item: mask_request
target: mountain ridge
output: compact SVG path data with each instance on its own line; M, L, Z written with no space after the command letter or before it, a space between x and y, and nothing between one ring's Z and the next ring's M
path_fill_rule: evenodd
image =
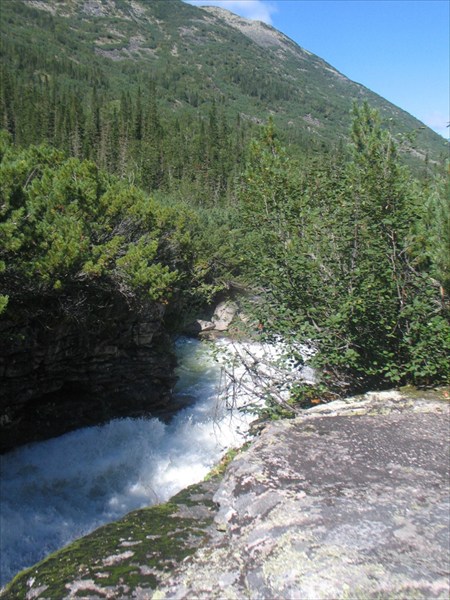
M310 57L322 66L322 68L338 79L358 88L361 95L365 95L368 93L374 97L378 97L387 103L398 115L402 113L407 114L418 122L420 129L429 129L428 126L405 110L379 95L368 88L364 84L354 81L338 70L330 63L301 46L282 32L272 26L260 21L247 19L239 16L224 8L212 6L202 6L201 9L214 15L223 20L228 24L242 32L259 46L272 49L278 46L280 50L277 54L281 60L286 58L283 54L288 51L300 60L305 59L305 56ZM424 155L411 147L407 150L423 159ZM317 123L317 120L307 119L310 123L312 121ZM436 135L440 137L436 132L432 132ZM445 138L441 139L446 142Z

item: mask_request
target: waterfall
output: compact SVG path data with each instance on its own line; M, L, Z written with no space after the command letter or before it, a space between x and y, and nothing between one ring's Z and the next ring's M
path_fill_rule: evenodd
M217 394L223 371L209 344L182 337L176 344L179 361L176 397L186 407L177 413L169 424L155 418L117 419L103 425L81 429L49 440L20 447L1 457L1 496L0 500L1 536L1 585L5 584L19 571L36 563L50 553L102 525L118 519L131 510L165 501L184 487L201 480L228 448L242 445L254 415L238 410L239 406L258 403L258 393L252 398L252 388L256 391L253 364L250 377L241 391L233 389L233 403L226 402ZM242 363L247 355L260 364L262 344L239 344L221 341L215 347L229 350L228 357L237 358L233 370L239 380L246 376Z
M1 456L0 540L1 548L1 586L19 571L34 564L50 553L103 524L117 519L132 510L164 501L183 488L202 479L228 447L241 444L251 419L250 415L241 415L236 411L230 412L217 399L217 389L220 379L220 367L213 359L207 345L191 339L180 339L177 344L180 365L178 371L179 380L175 392L180 400L185 400L187 405L168 425L155 418L117 419L103 425L81 429L46 441L24 446Z

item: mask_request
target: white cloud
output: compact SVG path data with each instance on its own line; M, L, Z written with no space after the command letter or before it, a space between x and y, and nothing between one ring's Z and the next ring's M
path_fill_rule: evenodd
M444 137L448 139L450 131L448 126L449 122L449 116L439 111L431 111L422 118L422 121L429 127Z
M262 21L268 24L272 24L272 15L277 10L274 4L266 0L185 0L189 3L198 6L217 6L228 10L245 18Z

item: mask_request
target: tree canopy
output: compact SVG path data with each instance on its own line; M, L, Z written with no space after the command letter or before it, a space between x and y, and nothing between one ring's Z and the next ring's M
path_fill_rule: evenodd
M232 196L218 192L224 173L230 133L212 104L207 127L198 141L205 154L200 173L182 175L177 185L162 187L151 197L127 179L102 171L94 161L70 156L48 146L14 147L7 132L2 134L0 149L0 310L6 312L15 305L33 305L40 299L88 298L93 304L108 295L118 295L137 308L148 302L168 304L168 319L195 311L195 307L226 291L231 280L252 291L248 309L269 336L283 335L295 357L299 343L309 343L315 350L314 362L321 374L321 387L335 393L403 384L429 385L449 380L450 327L449 322L449 223L448 184L438 172L420 183L399 161L396 145L374 109L366 104L354 107L350 146L340 153L294 159L279 141L272 121L241 152L242 166L225 167L235 171ZM159 123L154 104L147 109L148 118L138 136L150 151L138 153L144 170L154 182L159 178L153 159L159 151ZM198 187L198 177L210 182Z
M448 294L448 259L443 247L448 241L449 206L443 195L443 183L439 177L421 192L406 169L400 165L395 144L387 131L383 130L378 113L365 104L353 108L351 157L349 162L334 160L305 171L289 159L274 137L272 125L268 125L259 142L253 144L241 199L247 238L248 274L260 286L259 314L267 332L278 333L302 342L309 340L317 349L315 361L328 385L341 391L410 383L421 384L448 380L450 341Z

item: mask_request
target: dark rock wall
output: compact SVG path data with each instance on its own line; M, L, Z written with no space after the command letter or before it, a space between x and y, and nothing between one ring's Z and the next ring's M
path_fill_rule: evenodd
M163 413L168 410L174 379L175 358L171 350L170 341L162 326L163 306L151 305L138 311L130 309L124 301L111 301L80 319L52 313L51 307L31 319L18 315L0 323L0 451L5 451L24 443L56 436L75 428L101 423L113 417Z

